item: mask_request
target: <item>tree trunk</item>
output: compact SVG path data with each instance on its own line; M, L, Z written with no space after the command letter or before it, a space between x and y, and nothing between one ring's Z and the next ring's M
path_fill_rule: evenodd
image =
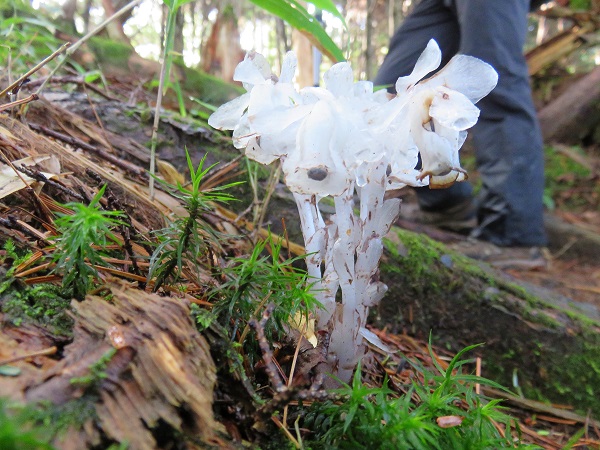
M313 56L312 43L301 33L297 29L292 29L292 47L298 58L298 66L296 80L300 88L308 86L312 86L315 85L313 63L314 65Z
M175 31L174 36L173 49L172 49L175 54L182 55L184 50L184 39L183 35L184 19L184 15L183 8L179 8L176 15L175 22ZM178 56L175 58L178 59L182 57Z
M123 29L123 22L119 20L113 21L108 24L105 29L107 33L109 38L118 41L125 43L130 44L130 41ZM118 7L114 5L112 0L102 0L102 5L104 9L105 13L105 18L111 17L114 13L118 11Z
M202 67L204 71L219 77L227 81L232 81L234 72L237 65L245 56L240 44L240 35L237 22L237 18L231 5L228 5L220 11L214 24L210 35L203 50L202 57Z
M65 30L62 30L68 33L75 34L76 29L75 22L75 15L77 8L77 0L69 0L64 3L62 9L62 13L63 11L62 17L66 26L69 27Z
M102 437L119 442L128 442L129 448L144 449L159 448L158 440L164 442L172 435L182 434L205 443L214 439L216 426L212 413L213 391L216 380L216 370L206 341L197 331L190 317L188 305L181 299L163 297L127 287L126 282L107 285L111 293L111 302L102 297L88 296L83 302L73 302L75 326L73 342L65 348L62 359L52 368L30 382L24 396L27 402L49 401L55 408L68 408L69 403L83 409L92 407L95 412L81 429L72 429L58 437L54 444L61 448L89 448L101 445ZM93 372L99 361L103 361L103 378Z
M572 143L579 143L587 138L593 137L594 131L600 123L600 67L596 67L588 74L573 84L562 94L541 110L538 115L543 136L545 141L558 141Z

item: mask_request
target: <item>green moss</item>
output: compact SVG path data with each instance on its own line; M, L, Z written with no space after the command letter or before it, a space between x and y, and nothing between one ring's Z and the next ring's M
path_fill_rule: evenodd
M193 96L209 104L220 105L246 92L241 86L228 83L217 77L205 73L199 70L189 68L179 61L174 61L174 65L183 75L183 79L181 82L182 89Z
M110 66L127 68L129 59L131 55L134 51L133 47L125 43L100 37L93 37L88 42L88 44L97 58L99 63L105 62L110 63Z
M24 322L34 322L43 326L55 335L70 336L72 331L73 323L72 318L68 316L67 312L70 306L71 296L66 296L60 287L46 283L30 286L23 283L18 279L14 277L15 268L22 262L28 259L32 255L28 252L19 252L11 241L7 241L4 245L5 255L0 261L0 275L4 276L0 284L0 311L6 314L6 318L17 326ZM7 270L2 267L10 266Z
M98 400L96 396L85 395L79 398L71 400L61 405L55 405L46 401L35 404L22 405L0 398L0 442L3 444L2 448L29 449L52 449L49 443L64 436L69 430L80 430L88 421L96 419L96 412L95 405ZM16 447L3 446L14 442Z
M32 286L22 285L15 281L6 287L5 293L0 292L0 309L14 325L18 326L25 322L34 322L43 326L55 335L70 336L72 332L73 320L67 313L70 307L71 297L64 297L60 287L48 284L43 284Z
M494 274L480 263L455 252L427 237L395 228L384 242L387 253L381 264L382 279L391 289L379 307L379 317L385 317L385 322L378 325L401 329L410 326L417 335L427 336L431 332L435 341L456 351L466 344L489 340L481 349L485 375L505 385L511 385L515 370L518 377L519 388L529 397L572 405L584 412L589 409L600 415L600 402L598 393L600 382L600 324L577 313L543 301L522 286ZM404 318L410 308L412 320L409 324Z

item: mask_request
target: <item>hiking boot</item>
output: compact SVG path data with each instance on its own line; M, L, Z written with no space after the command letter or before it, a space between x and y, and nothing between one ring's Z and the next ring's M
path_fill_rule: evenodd
M463 234L468 234L471 230L477 226L476 210L472 199L469 198L451 207L440 210L426 210L422 209L416 204L404 204L401 206L400 217L407 220L418 223L456 232Z
M477 240L473 238L468 238L467 240L452 244L450 247L468 257L485 262L490 265L499 269L509 269L530 270L543 269L548 267L549 259L546 248L534 247L500 247L488 242Z

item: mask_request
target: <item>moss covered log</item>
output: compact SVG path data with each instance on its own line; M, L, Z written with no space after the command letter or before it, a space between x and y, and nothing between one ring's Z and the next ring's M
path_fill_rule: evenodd
M394 227L385 242L387 251L381 266L381 278L389 287L389 291L380 304L375 321L378 326L386 326L394 331L406 330L426 338L431 333L434 344L447 346L455 351L469 344L486 343L478 351L483 360L483 375L511 387L515 379L527 397L572 405L581 412L591 411L597 418L600 414L600 323L589 318L584 309L574 302L537 288L522 286L505 275L460 254L425 236Z

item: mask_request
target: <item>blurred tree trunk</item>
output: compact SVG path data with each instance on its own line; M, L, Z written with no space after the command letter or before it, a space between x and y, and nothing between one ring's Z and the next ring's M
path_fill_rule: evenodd
M374 77L374 72L373 43L373 35L374 31L373 24L373 15L374 9L377 4L377 0L367 0L367 5L365 29L365 46L364 50L365 60L365 79L370 80Z
M292 47L298 58L298 65L296 81L300 87L312 86L315 84L313 68L313 54L311 42L301 33L297 29L292 29Z
M123 26L126 21L131 16L131 11L122 16L120 20L110 22L105 29L110 39L130 44L130 41L124 32ZM107 18L111 16L129 2L114 2L111 0L102 0L102 5L105 12L105 17Z
M75 21L75 15L77 8L77 0L67 0L64 4L62 8L62 17L64 25L67 29L61 30L71 34L75 34L76 30Z
M239 62L243 59L244 55L240 42L240 35L236 16L232 6L228 4L220 11L214 24L210 35L203 49L202 56L202 69L206 72L218 76L227 81L232 81L235 68Z
M174 37L173 48L174 53L182 55L184 48L184 44L183 29L185 21L184 15L183 8L179 8L176 15L175 20L175 25L176 25Z
M276 42L277 46L279 63L280 67L281 67L283 60L283 56L290 50L290 46L288 42L287 34L284 21L280 18L276 18Z
M84 7L84 8L81 14L82 14L83 26L83 34L87 34L89 30L90 16L90 11L92 3L92 0L85 0Z

